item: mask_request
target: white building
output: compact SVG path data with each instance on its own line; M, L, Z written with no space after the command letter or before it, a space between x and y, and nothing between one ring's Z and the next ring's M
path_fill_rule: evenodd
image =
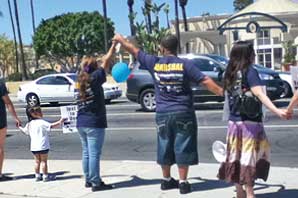
M294 42L294 45L298 45L298 4L291 0L258 0L239 12L232 15L228 14L217 15L211 16L207 14L197 17L188 18L189 32L184 32L183 20L180 21L181 41L182 51L185 52L185 44L189 42L190 52L197 53L214 53L227 56L233 44L237 40L249 40L255 43L254 44L256 53L256 62L272 69L281 69L285 52L283 45L284 41L290 41ZM297 46L292 49L296 55L296 59L298 61Z

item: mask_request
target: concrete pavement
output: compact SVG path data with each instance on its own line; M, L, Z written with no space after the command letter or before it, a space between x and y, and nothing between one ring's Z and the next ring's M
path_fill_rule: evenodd
M217 180L216 175L219 164L201 164L196 166L192 166L190 170L190 183L192 183L193 192L186 195L180 195L178 190L160 191L160 169L155 162L131 161L101 161L101 174L103 179L106 183L115 185L115 189L107 191L97 192L91 192L91 190L84 187L84 178L82 177L81 160L49 160L49 170L51 177L56 179L49 182L35 182L33 171L34 167L34 160L15 160L7 159L4 163L4 173L11 176L15 177L14 181L0 182L0 197L14 198L27 197L54 198L84 198L102 197L107 198L126 197L133 198L157 198L196 197L232 198L234 195L234 187L224 182ZM298 198L298 168L290 168L272 167L270 171L270 175L267 183L257 180L256 190L257 198ZM177 179L177 168L173 166L173 176Z

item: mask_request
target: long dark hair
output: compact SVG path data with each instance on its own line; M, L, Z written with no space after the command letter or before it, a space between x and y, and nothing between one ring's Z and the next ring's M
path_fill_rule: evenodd
M229 90L233 87L237 77L237 72L240 71L244 74L247 70L247 69L254 61L254 57L255 55L253 45L251 42L245 41L239 41L234 44L234 45L231 51L230 56L230 60L227 67L224 77L224 88L225 90Z
M95 58L93 57L85 57L82 63L82 65L80 73L78 78L79 88L80 99L82 100L86 100L86 91L90 85L90 74L95 71L98 67L98 64Z

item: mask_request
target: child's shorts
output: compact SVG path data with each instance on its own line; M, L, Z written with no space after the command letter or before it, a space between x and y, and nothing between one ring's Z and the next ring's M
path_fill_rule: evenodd
M34 155L37 154L48 154L49 150L50 149L45 149L47 150L35 151L31 151Z

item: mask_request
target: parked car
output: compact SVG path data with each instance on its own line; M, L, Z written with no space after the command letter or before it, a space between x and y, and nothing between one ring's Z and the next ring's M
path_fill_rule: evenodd
M25 102L32 105L40 103L44 103L57 104L62 102L73 103L75 100L75 95L78 91L75 86L77 79L77 74L71 73L59 73L57 74L51 74L43 76L35 80L20 86L17 95L19 101ZM112 99L116 99L122 95L122 90L115 84L103 83L104 94L106 102L110 102Z
M129 100L135 102L139 103L144 111L155 111L156 106L155 99L155 94L153 81L152 77L148 71L136 68L132 72L127 81L127 90L126 95ZM202 55L186 54L188 55L181 55L178 57L192 59L202 72L213 79L217 84L222 85L222 77L226 67L219 62L209 57ZM277 72L273 71L266 71L259 68L255 67L258 71L261 79L266 86L267 94L271 100L279 99L283 93L283 82L280 78ZM191 86L193 93L194 103L203 102L214 101L219 102L224 100L224 98L220 96L215 95L204 87L194 83Z
M295 91L295 87L293 85L292 76L290 72L279 72L279 75L282 80L283 80L284 84L284 96L285 98L289 98L293 96L293 94Z

